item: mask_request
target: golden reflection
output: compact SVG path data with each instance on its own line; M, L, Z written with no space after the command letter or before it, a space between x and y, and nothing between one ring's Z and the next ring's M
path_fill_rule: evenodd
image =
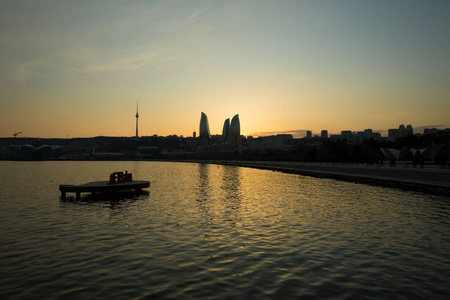
M233 222L238 218L238 212L241 206L242 195L241 184L242 177L241 172L241 168L233 166L221 166L222 174L222 183L221 188L225 195L224 199L225 203L225 211L228 215L234 213Z
M216 220L221 220L235 224L240 218L239 213L241 206L242 196L242 179L241 168L232 166L225 166L205 164L198 164L198 184L196 200L203 217L202 222L207 222L211 227Z
M198 177L199 181L199 189L198 194L197 201L202 201L206 200L210 197L209 192L211 189L210 184L209 171L210 165L202 163L200 163L199 165L198 163L199 169Z
M198 205L200 219L200 223L205 227L212 227L212 221L214 218L214 213L210 211L210 204L208 200L210 199L210 192L211 190L209 174L210 174L209 170L210 166L209 164L199 163L198 166L198 187L196 190L196 201ZM205 234L205 238L208 238L209 234Z

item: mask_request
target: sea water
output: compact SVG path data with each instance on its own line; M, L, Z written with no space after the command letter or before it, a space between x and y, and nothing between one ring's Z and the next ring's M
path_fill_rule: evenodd
M83 161L19 162L1 161L0 166L0 298L7 299L294 299L302 298L363 299L395 298L400 299L433 299L450 297L450 198L325 179L240 167L209 164L142 161L122 162ZM67 201L60 200L59 184L80 184L91 181L108 180L110 172L126 170L132 173L135 180L151 180L151 187L141 194L127 193L96 196L85 195L78 201L69 193Z

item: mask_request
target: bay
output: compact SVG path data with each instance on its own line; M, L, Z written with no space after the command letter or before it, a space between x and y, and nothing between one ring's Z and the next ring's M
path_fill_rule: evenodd
M241 167L210 164L144 161L120 162L85 161L10 162L2 160L0 176L0 298L5 299L43 298L48 299L110 298L119 299L251 299L346 298L373 299L377 298L424 299L450 297L450 258L450 205L449 198L405 191ZM62 201L58 190L59 184L75 184L108 179L111 172L128 170L136 180L151 180L151 187L142 194L126 193L96 197L84 196L80 201L73 198Z

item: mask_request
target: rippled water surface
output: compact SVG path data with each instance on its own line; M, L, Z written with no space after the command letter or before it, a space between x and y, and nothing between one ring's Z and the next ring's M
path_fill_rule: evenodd
M403 191L247 168L189 163L151 162L0 162L0 299L44 298L49 299L128 299L132 298L147 299L229 299L366 298L433 299L450 297L450 199ZM77 201L72 198L62 202L58 189L59 184L79 184L91 181L106 180L112 171L131 171L135 179L151 181L151 188L144 194L125 193L94 198L88 195Z

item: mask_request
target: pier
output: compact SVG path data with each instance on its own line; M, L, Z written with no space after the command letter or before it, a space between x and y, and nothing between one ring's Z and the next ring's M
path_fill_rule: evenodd
M115 172L110 175L110 181L103 181L91 182L79 185L60 185L59 189L61 193L61 199L66 199L66 193L71 192L76 194L76 198L77 200L81 198L81 193L90 193L92 194L110 192L115 192L131 190L135 190L136 192L140 192L144 188L150 187L150 181L136 181L132 180L132 174L127 172Z

